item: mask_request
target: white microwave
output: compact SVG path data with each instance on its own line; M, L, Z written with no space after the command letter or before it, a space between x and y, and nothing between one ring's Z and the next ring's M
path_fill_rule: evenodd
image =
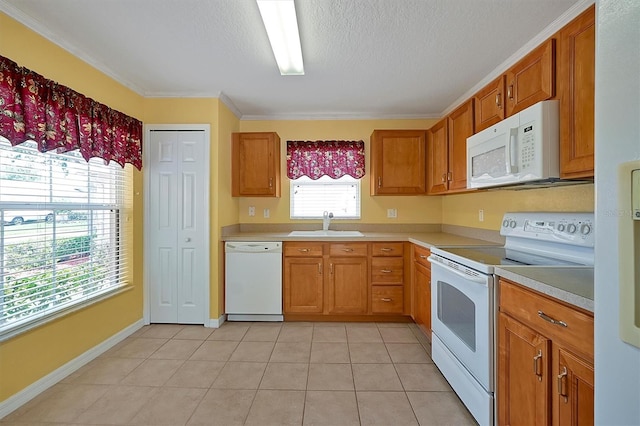
M559 180L559 100L549 100L540 102L472 136L467 139L467 188L475 188L496 187L516 184Z

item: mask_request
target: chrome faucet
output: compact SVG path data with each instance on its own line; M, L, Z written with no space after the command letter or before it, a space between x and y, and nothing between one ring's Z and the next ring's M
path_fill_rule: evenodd
M333 213L331 212L324 211L323 214L323 231L328 231L329 229L330 224L331 220L333 217Z

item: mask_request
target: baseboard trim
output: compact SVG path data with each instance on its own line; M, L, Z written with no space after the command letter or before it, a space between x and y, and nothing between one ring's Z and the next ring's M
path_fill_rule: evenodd
M206 327L213 328L219 328L226 320L226 314L222 314L219 318L215 319L211 318L210 320L209 318L209 324L206 325Z
M132 334L144 325L142 318L114 335L97 345L35 382L0 403L0 419L5 417L49 388L111 348Z

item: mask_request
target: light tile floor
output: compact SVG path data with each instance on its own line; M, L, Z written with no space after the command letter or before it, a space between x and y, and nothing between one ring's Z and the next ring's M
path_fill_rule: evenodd
M59 424L72 425L262 425L475 425L473 419L430 359L428 342L414 324L384 323L252 323L228 322L218 329L208 329L201 326L155 325L144 327L111 349L0 421L2 426Z

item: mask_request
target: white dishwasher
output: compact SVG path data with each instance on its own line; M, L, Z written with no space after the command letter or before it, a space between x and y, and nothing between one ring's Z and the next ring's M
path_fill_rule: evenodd
M228 321L282 321L282 242L225 242L225 310Z

